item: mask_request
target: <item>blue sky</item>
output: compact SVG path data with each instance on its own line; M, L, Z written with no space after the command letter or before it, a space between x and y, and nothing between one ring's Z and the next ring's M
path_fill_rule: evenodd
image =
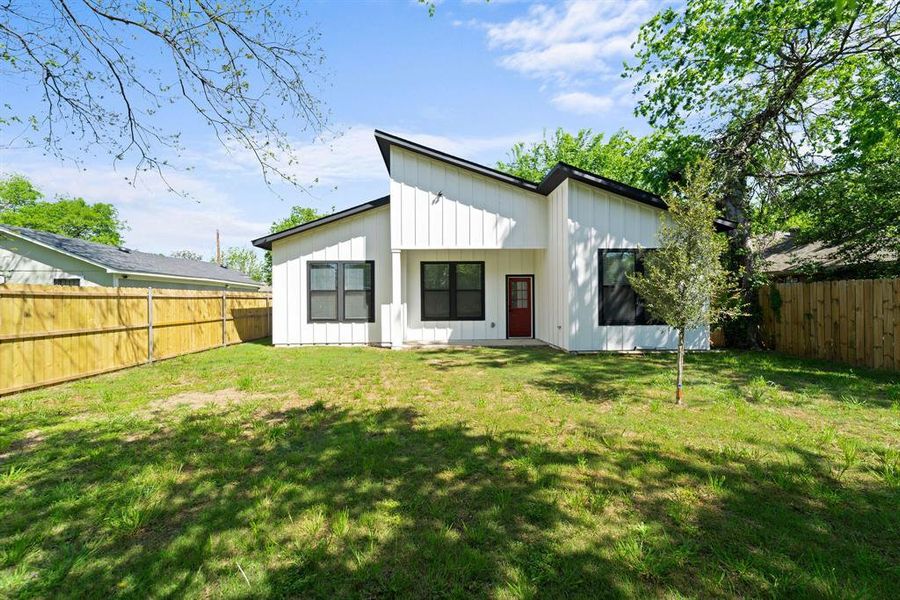
M185 153L179 164L194 168L170 175L175 186L191 194L189 199L166 192L161 182L148 176L132 186L124 181L128 168L113 171L108 155L85 156L79 165L46 158L39 149L0 150L0 173L24 173L48 195L67 194L115 204L130 227L125 240L130 247L166 253L185 248L212 255L217 227L225 245L249 246L249 240L267 232L272 221L286 215L293 204L338 210L388 193L388 178L371 132L376 127L491 166L506 156L513 143L534 141L557 127L612 132L622 127L641 134L649 128L634 116L630 82L620 79L622 61L628 59L637 27L663 6L658 2L573 1L549 3L467 0L439 2L434 18L413 0L390 2L306 2L303 26L318 25L325 57L321 95L329 115L329 130L316 140L297 132L298 179L308 184L305 192L280 186L269 190L250 156L225 150L191 113L180 107L168 112L163 126L182 132ZM15 104L33 102L36 91L16 81L0 81ZM8 146L10 131L0 129L0 148Z

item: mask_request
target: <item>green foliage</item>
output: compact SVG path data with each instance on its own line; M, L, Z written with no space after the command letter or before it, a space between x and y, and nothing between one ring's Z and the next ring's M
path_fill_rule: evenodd
M272 223L270 229L270 233L276 233L317 219L327 215L317 212L317 209L296 205L291 208L290 214L286 217ZM272 278L272 260L270 251L266 251L264 255L262 269L262 276L259 280L271 284ZM333 206L331 212L335 212Z
M735 288L723 260L729 245L724 236L716 232L714 222L718 214L717 201L721 193L714 177L712 162L704 159L688 170L685 186L675 186L666 197L669 210L660 214L659 247L647 253L644 263L644 273L628 274L629 281L652 317L676 329L678 333L678 345L676 401L681 404L686 330L703 326L738 314Z
M38 191L28 179L21 175L13 174L4 179L0 179L0 212L17 209L22 206L32 204L44 196Z
M897 149L900 145L900 117L896 117L896 131L885 136L881 141L862 152L844 152L836 159L829 173L796 189L797 206L806 211L810 218L801 231L805 238L823 241L838 248L846 261L851 264L869 261L888 262L900 260L900 156Z
M781 310L783 302L779 289L774 285L769 286L769 302L777 321L781 322Z
M276 233L317 219L326 215L318 212L316 209L299 205L296 205L291 208L290 214L286 217L272 223L270 230L271 233ZM335 210L332 207L332 212Z
M265 281L265 274L264 265L258 253L252 248L230 247L222 253L222 265L226 267L240 271L255 281Z
M4 180L0 180L0 206L5 207L0 213L0 223L44 231L70 237L116 246L122 245L124 241L122 235L127 228L124 222L119 219L117 209L109 203L88 203L82 198L59 198L54 201L39 200L43 195L24 177L14 175Z
M199 253L189 250L178 250L171 253L170 254L171 257L184 259L189 260L202 261L204 260L203 256Z
M660 216L659 247L646 253L644 272L628 275L631 285L643 300L646 308L653 317L680 331L709 324L738 312L731 301L734 289L730 276L722 262L728 244L724 236L715 230L714 221L718 214L716 201L720 194L714 179L712 164L704 160L689 170L686 185L675 187L665 198L670 208Z
M666 193L672 181L680 180L687 164L692 163L704 153L704 145L699 137L669 136L657 133L646 137L637 137L621 129L608 138L602 133L596 134L587 128L572 134L558 128L552 137L527 146L520 142L512 148L509 161L498 163L498 168L513 175L532 181L539 181L560 161L626 184L660 194Z

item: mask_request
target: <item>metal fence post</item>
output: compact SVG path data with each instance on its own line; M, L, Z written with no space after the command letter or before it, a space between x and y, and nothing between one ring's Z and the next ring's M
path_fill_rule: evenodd
M147 299L148 319L148 362L153 362L153 337L154 333L153 330L153 300L152 287L148 287Z

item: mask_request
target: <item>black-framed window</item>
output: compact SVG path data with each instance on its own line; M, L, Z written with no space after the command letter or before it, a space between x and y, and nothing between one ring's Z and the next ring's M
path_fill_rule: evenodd
M643 271L643 255L638 249L601 249L598 254L599 268L599 325L642 325L650 323L641 300L629 283L627 275Z
M484 262L465 261L451 262L423 262L421 264L421 317L423 321L448 320L485 320L484 266Z
M307 263L308 299L308 322L374 322L374 261L311 261Z
M53 285L64 286L81 286L81 278L53 278Z

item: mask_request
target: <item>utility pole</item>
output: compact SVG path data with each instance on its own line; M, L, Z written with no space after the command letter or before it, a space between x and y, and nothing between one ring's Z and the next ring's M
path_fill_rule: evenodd
M221 260L220 237L219 231L217 228L216 233L216 263L221 266L222 262Z

